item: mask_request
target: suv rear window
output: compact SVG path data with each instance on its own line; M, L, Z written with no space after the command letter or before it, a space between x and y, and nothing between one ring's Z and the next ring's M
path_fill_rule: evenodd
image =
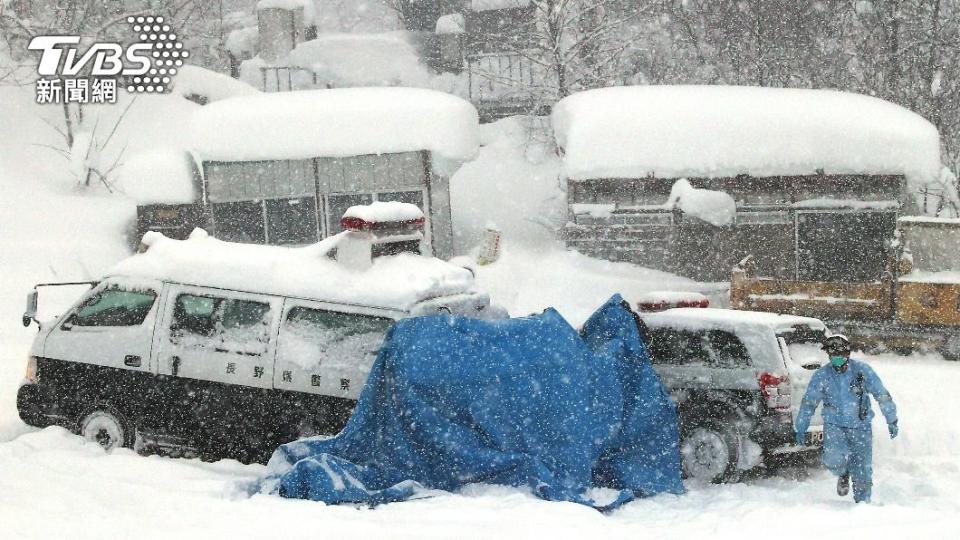
M650 333L650 342L649 347L653 363L658 364L665 364L678 365L707 363L708 359L707 353L704 349L702 335L694 332L669 329L652 329Z
M742 342L734 335L728 332L716 330L710 330L707 335L707 349L713 366L727 368L746 367L750 365L750 360L748 352Z
M749 355L743 343L733 333L717 330L703 332L669 329L651 329L649 348L653 363L667 365L704 365L720 368L748 367L750 363Z

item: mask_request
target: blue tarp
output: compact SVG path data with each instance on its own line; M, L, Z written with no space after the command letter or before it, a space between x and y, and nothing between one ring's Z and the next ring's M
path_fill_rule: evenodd
M549 500L572 501L606 510L638 497L662 493L682 493L676 409L652 368L634 317L618 294L597 310L578 333L552 308L537 316L493 321L441 315L401 320L390 330L348 424L337 437L305 439L280 446L270 461L267 489L286 497L310 499L330 503L380 503L407 499L423 489L455 490L471 482L529 487L536 495ZM599 487L619 490L602 492L604 501L593 500L587 490Z

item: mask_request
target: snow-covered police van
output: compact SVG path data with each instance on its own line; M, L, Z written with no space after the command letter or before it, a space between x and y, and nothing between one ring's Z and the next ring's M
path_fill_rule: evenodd
M697 293L658 292L638 299L638 309L645 326L653 366L677 404L681 428L681 458L685 475L705 481L734 481L745 471L766 463L779 456L819 450L822 445L822 422L819 412L814 418L804 446L794 445L793 422L806 387L815 370L829 360L820 347L828 331L823 322L818 319L761 312L711 308L706 297Z
M443 312L493 319L504 314L476 289L471 270L418 253L424 215L413 205L390 202L349 209L343 219L344 232L307 247L281 247L230 243L214 239L198 228L187 240L172 240L156 232L144 235L141 252L121 262L58 319L42 323L30 353L25 383L19 389L17 405L21 419L33 426L62 425L106 447L132 446L177 455L198 453L206 459L226 456L261 461L279 444L307 435L337 433L349 417L388 328L399 318ZM29 297L25 325L36 317L37 289Z

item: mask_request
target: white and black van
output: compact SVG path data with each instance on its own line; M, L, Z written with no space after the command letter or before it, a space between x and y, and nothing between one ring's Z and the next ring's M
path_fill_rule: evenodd
M398 231L368 219L344 220L352 229L311 246L296 248L234 244L210 238L200 229L183 242L148 232L141 252L120 263L56 320L42 323L30 353L26 381L19 390L17 404L21 419L33 426L62 425L108 448L130 446L177 455L199 453L203 458L234 457L245 461L264 460L277 445L306 435L338 433L349 417L388 328L399 318L443 312L486 318L503 316L486 295L475 291L471 270L401 249L416 245L419 231ZM36 288L28 298L27 324L36 316ZM401 222L402 226L423 224L414 219Z

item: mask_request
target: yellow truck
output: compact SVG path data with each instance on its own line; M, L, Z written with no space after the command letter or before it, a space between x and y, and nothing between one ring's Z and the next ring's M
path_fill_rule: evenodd
M897 230L889 245L887 266L880 280L867 282L811 281L772 278L758 275L751 255L745 258L733 269L730 293L731 306L735 309L765 311L814 317L824 320L833 331L845 333L858 345L867 348L885 346L903 353L920 348L938 350L948 360L960 360L960 219L917 217L900 217Z

